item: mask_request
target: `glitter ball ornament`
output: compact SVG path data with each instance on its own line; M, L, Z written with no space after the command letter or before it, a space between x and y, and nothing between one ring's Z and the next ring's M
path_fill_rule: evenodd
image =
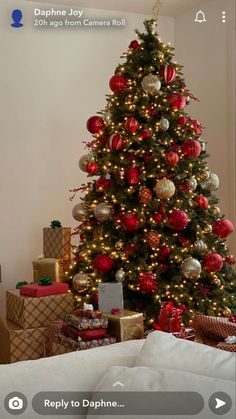
M94 214L98 221L102 222L106 221L111 218L112 212L112 207L105 203L100 203L95 207L94 212Z
M126 181L129 185L137 185L139 183L140 179L140 168L137 166L132 166L125 170L124 176Z
M160 70L160 74L164 80L166 84L168 84L172 82L176 79L176 70L172 65L168 64L165 64L167 65L161 67Z
M147 294L152 294L156 289L157 288L156 275L151 273L140 273L138 281L140 283L138 283L140 291Z
M179 156L176 152L172 151L168 152L165 155L166 162L170 165L173 166L177 165L179 161Z
M206 246L205 247L205 243L201 240L197 240L194 244L194 249L198 252L200 253L204 251Z
M189 222L189 220L188 216L186 212L182 210L175 210L173 211L172 211L168 218L169 223L171 228L177 231L180 231L186 228Z
M139 202L143 204L148 204L152 199L152 193L150 189L145 187L142 187L139 191Z
M75 205L72 211L72 215L75 220L78 221L82 222L86 220L87 216L87 212L86 207L83 203L78 203L80 204Z
M79 167L82 171L86 172L86 167L87 163L91 161L93 157L91 154L87 154L89 155L83 155L79 160Z
M111 271L113 267L114 263L114 262L110 255L106 254L97 254L93 262L93 265L95 269L99 272L104 273Z
M201 147L200 143L196 140L188 139L189 140L185 140L181 148L182 154L187 158L192 159L190 158L195 158L199 156L201 152Z
M211 192L215 191L219 188L219 184L220 184L219 178L216 174L212 173L210 173L208 179L205 181L201 183L202 188L207 190Z
M182 109L184 109L186 105L186 100L185 96L184 96L180 93L174 93L169 96L169 103L176 111Z
M132 40L129 46L129 48L133 49L134 50L135 50L140 47L138 46L140 45L138 41L137 40L133 40L133 42Z
M171 249L167 246L162 246L160 250L160 254L163 258L167 258L170 254L171 253Z
M156 95L159 91L161 88L161 82L159 77L155 75L150 74L150 75L145 76L142 81L141 84L142 87L145 92L151 95Z
M139 122L134 118L128 118L125 123L125 125L124 125L126 130L132 133L134 133L138 130L139 126Z
M192 176L189 180L188 183L189 181L189 187L191 191L194 191L197 187L197 182L196 178Z
M123 150L125 143L125 139L124 139L118 134L112 134L107 141L107 145L110 150L113 151L119 151Z
M122 75L117 74L111 77L109 84L110 88L114 93L119 93L119 94L124 92L127 86L127 79Z
M97 163L93 161L89 161L86 166L86 172L92 175L96 174L98 170L98 165Z
M105 124L103 119L101 117L97 116L93 116L89 118L87 122L87 128L90 133L95 134L102 130Z
M95 185L97 191L103 191L109 187L111 183L111 180L101 176L96 182Z
M204 196L202 195L200 195L196 197L194 201L198 207L203 209L207 208L209 203L208 199Z
M234 230L234 228L232 223L230 220L224 219L226 220L219 220L214 223L212 228L213 234L220 238L227 238Z
M92 282L92 281L88 274L86 274L81 272L74 276L72 283L73 284L73 288L80 294L82 294L86 292L90 289Z
M177 122L180 127L181 125L181 127L186 125L187 121L187 118L185 116L181 116L179 117Z
M122 216L122 225L125 230L129 232L134 232L138 229L139 225L139 218L137 214L135 213L127 213Z
M145 239L147 243L147 244L150 248L155 249L157 248L160 242L160 237L157 231L153 230L152 230L145 234Z
M164 118L163 117L160 121L160 126L163 131L167 131L169 128L170 124L168 119Z
M208 253L208 254L204 256L203 263L203 268L208 272L217 272L221 270L223 266L223 260L221 255L217 253Z
M118 270L117 269L115 276L117 282L123 282L125 278L125 272L123 268L122 268Z
M159 199L168 199L172 197L175 193L175 186L173 182L171 180L167 179L160 179L156 184L154 189Z
M197 279L200 277L201 273L201 264L197 259L190 257L186 259L185 259L182 264L181 267L182 274L188 279Z

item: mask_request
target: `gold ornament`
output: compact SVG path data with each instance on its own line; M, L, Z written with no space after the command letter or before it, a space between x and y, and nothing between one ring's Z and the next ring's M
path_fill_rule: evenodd
M203 233L204 231L204 234L211 234L212 232L212 225L208 224L204 227Z
M118 270L117 269L115 276L117 282L123 282L125 278L125 272L123 268L122 268Z
M90 289L92 283L91 279L89 275L84 273L79 273L73 277L73 287L78 293L82 294L86 292Z
M94 214L98 221L103 222L107 220L111 217L112 211L112 209L108 204L104 203L99 203L94 210Z
M145 92L151 95L156 95L159 91L161 87L161 82L158 76L150 74L150 75L145 76L142 81L141 84L142 87Z
M223 311L223 315L226 317L230 317L232 313L230 308L226 307Z
M220 213L220 208L215 206L212 206L212 211L214 215L219 215Z
M201 174L200 175L201 180L205 180L209 179L210 175L209 171L206 171Z
M221 285L221 280L217 277L216 276L213 278L213 282L216 286L220 287Z
M116 248L120 250L123 248L124 244L122 240L120 240L115 243L115 248Z
M161 179L161 180L157 182L154 189L157 195L160 199L168 199L172 197L175 193L175 187L174 183L170 180L166 179Z
M198 240L194 243L194 247L196 251L200 253L204 251L205 249L205 244L202 240Z
M72 211L73 218L78 221L82 221L81 222L86 220L87 216L86 206L82 203L78 203L80 204L75 205Z

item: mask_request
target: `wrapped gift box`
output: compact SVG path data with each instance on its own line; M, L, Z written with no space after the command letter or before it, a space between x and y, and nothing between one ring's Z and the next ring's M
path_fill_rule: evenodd
M20 294L21 296L42 297L52 295L64 294L68 293L69 289L69 287L67 283L53 283L50 285L45 285L33 284L25 285L20 287Z
M38 282L41 278L45 277L49 277L53 282L60 282L62 277L63 273L62 265L59 259L51 258L41 258L43 259L38 259L33 261L33 274L34 282Z
M102 283L100 284L99 285L99 310L102 312L111 312L111 310L115 308L118 309L123 310L123 287L122 283Z
M182 316L183 310L175 307L173 301L166 302L168 303L163 304L162 308L158 317L158 323L162 331L167 332L173 333L177 333L182 331Z
M78 341L82 340L85 341L104 338L108 333L107 334L107 329L105 329L85 330L81 331L69 325L65 325L62 329L62 334L75 340Z
M90 349L95 347L106 346L111 344L116 343L116 339L114 337L108 336L105 337L101 339L95 339L88 341L76 341L69 337L64 336L63 334L59 334L58 337L58 342L66 347L66 349L70 349L70 351L74 351Z
M70 314L66 316L65 320L66 324L70 325L79 330L87 330L100 329L102 328L107 330L108 322L107 318L103 317L95 318L79 317L72 314Z
M229 336L236 336L236 323L230 322L228 318L210 316L202 315L197 315L194 319L193 326L196 331L198 336L202 338L203 340L206 339L210 341L214 341L218 342L222 341Z
M51 355L54 356L63 354L68 353L73 351L70 346L67 345L66 347L65 345L58 343L60 342L53 342L52 345L52 350Z
M142 339L144 336L144 323L143 314L126 310L124 310L118 314L102 313L108 320L108 333L116 338L118 342L137 339Z
M59 228L43 228L43 251L45 258L54 258L59 259L63 258L65 260L70 260L71 256L71 228L67 227L63 227Z
M28 329L24 329L20 327L14 323L0 319L0 334L1 338L0 347L0 364L4 364L11 363L19 361L30 360L38 359L45 356L45 347L47 339L47 327L43 327L35 329L32 328Z
M30 328L47 327L53 320L64 319L66 313L71 312L73 308L73 297L71 293L53 295L42 297L35 297L21 296L19 290L8 290L6 293L6 314L7 320L11 321L26 329Z

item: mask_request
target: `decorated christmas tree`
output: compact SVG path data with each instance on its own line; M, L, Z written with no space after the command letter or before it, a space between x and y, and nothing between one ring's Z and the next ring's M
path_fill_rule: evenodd
M118 65L110 81L111 94L107 96L107 107L97 116L92 116L87 122L87 129L94 137L86 144L90 152L80 158L79 165L81 170L88 173L89 181L73 192L85 192L73 209L73 217L80 222L76 231L80 236L80 242L74 253L74 258L68 277L77 303L96 302L99 282L122 282L125 299L125 307L143 312L149 324L155 321L162 304L171 300L175 305L186 305L186 317L191 318L195 312L216 316L229 316L235 304L235 274L233 268L234 260L227 250L226 239L233 231L233 224L221 214L215 192L219 185L219 178L207 168L206 143L202 135L203 128L200 123L189 116L185 109L189 102L196 99L186 87L181 68L174 60L173 48L161 42L156 32L156 20L149 20L144 23L145 33L136 32L139 39L131 42L127 52L123 55L124 63Z

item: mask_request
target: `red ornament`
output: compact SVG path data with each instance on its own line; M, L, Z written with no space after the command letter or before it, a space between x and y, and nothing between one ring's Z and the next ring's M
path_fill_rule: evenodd
M172 166L173 166L177 165L179 161L179 157L177 153L173 151L171 151L165 154L165 158L168 164Z
M183 146L182 144L181 150L183 154L186 158L195 158L199 156L201 152L201 147L200 143L196 140L189 139L185 141L184 140Z
M168 64L166 65L161 67L160 71L160 75L162 76L166 84L170 83L176 79L176 70L172 65Z
M87 128L89 132L93 134L97 133L102 130L105 124L104 121L101 117L95 116L93 116L89 118L87 122Z
M139 225L139 218L137 214L135 213L127 213L122 216L122 225L125 230L129 232L134 232L138 229Z
M139 183L140 179L140 168L138 166L134 166L127 169L126 170L124 175L125 179L129 185L137 185Z
M222 220L216 221L213 225L213 234L220 238L227 238L234 230L234 228L232 223L230 220L224 219L226 220Z
M106 272L104 273L111 271L114 265L114 262L110 255L106 254L97 254L93 262L93 265L95 269L99 272Z
M145 130L141 132L140 137L142 140L146 140L146 139L150 138L151 134L150 131Z
M171 250L168 246L165 246L161 247L160 251L160 255L165 258L166 258L170 255L171 251Z
M190 120L190 122L193 127L196 134L201 135L203 130L202 126L200 122L196 120Z
M175 230L180 231L186 228L189 222L188 216L187 215L185 211L181 210L175 210L169 215L168 219L171 228Z
M122 151L124 147L125 143L125 140L118 134L114 134L112 135L111 135L107 142L107 144L108 148L112 151Z
M228 318L229 321L233 323L236 323L236 316L232 316Z
M180 184L178 185L178 189L184 192L185 193L189 193L190 191L190 189L189 182L186 180L184 181Z
M151 117L156 115L156 111L154 107L152 106L148 106L146 109L146 113L149 114L147 115Z
M185 126L187 122L187 118L185 116L181 116L179 117L177 122L179 126Z
M128 118L125 123L125 126L126 130L132 133L134 133L138 130L139 126L139 122L134 118Z
M126 256L128 256L134 252L140 247L138 243L130 245L126 245L124 248L124 252Z
M85 168L85 169L89 174L93 175L97 173L98 169L98 164L96 162L92 161L91 161L89 162L88 162Z
M234 258L232 255L230 255L225 258L225 263L229 265L233 265L235 263Z
M110 88L114 93L123 93L125 89L127 86L127 79L122 75L117 74L111 77L109 84Z
M160 237L157 231L153 230L152 230L145 234L145 238L148 246L152 249L156 249L158 246L160 242Z
M195 201L196 205L200 208L204 208L203 209L207 208L209 203L208 199L204 196L202 195L200 195L196 197L194 201Z
M156 278L156 274L148 273L140 273L139 278L139 287L140 291L147 294L151 294L156 290L157 286Z
M161 222L163 218L163 216L159 213L155 213L154 215L153 213L152 219L157 223Z
M133 40L133 42L132 40L129 46L129 48L136 50L138 47L139 49L139 42L137 40Z
M109 179L103 178L105 177L100 177L96 182L95 187L96 185L96 190L102 190L106 189L110 186L111 182L111 180Z
M221 270L223 266L223 260L220 254L216 253L208 253L208 254L204 256L203 263L203 268L208 272L217 272Z
M185 96L184 96L180 93L173 93L173 94L169 96L169 102L170 104L175 110L184 109L184 108L186 105L186 100Z
M152 199L152 193L150 189L145 187L142 187L139 191L139 202L143 204L148 204Z
M153 329L156 330L161 331L162 330L158 323L153 323L152 326Z
M190 244L190 241L183 236L183 235L179 233L178 235L178 239L182 246L185 246Z
M151 155L144 155L144 157L143 158L145 163L148 163L150 161L151 157Z

